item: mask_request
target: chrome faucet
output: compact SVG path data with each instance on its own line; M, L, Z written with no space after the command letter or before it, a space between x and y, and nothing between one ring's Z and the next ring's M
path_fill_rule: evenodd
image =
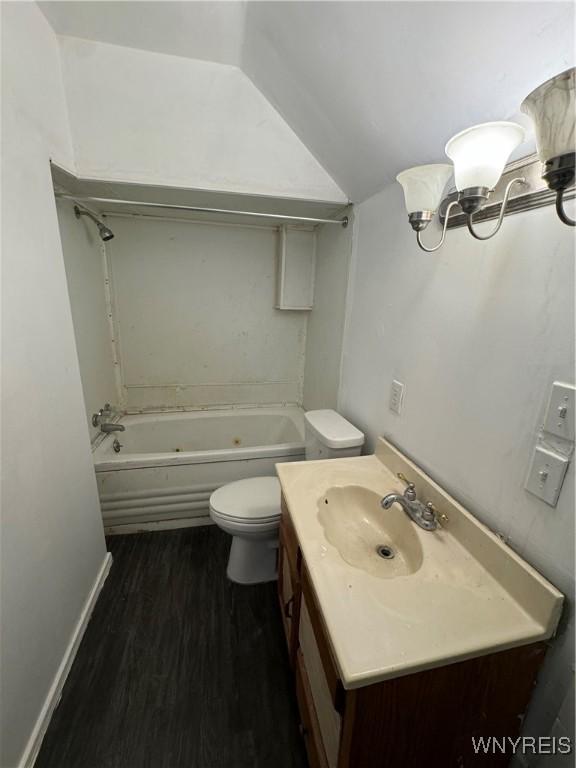
M404 494L392 493L388 494L381 499L381 507L388 510L394 503L398 503L413 522L423 529L429 531L436 530L439 526L439 519L447 519L445 515L439 516L435 507L431 502L425 504L418 500L415 488L414 483L410 482L399 472L398 477L407 484Z
M107 422L111 419L113 415L113 411L112 407L110 403L106 403L103 408L100 408L98 412L93 414L91 419L93 427L99 427L103 422Z
M100 429L103 433L107 434L117 432L125 431L125 426L121 424L117 423L110 423L106 422L100 424Z
M111 403L106 403L103 408L100 408L98 412L92 415L92 425L95 427L99 427L102 433L107 434L114 432L118 432L125 431L125 426L117 423L113 423L109 420L114 417L114 410L110 404Z

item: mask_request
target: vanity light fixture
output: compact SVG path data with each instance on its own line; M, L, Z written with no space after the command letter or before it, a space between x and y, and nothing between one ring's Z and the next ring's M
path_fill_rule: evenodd
M410 224L417 233L418 246L429 253L439 249L444 242L450 211L458 204L466 215L468 228L475 238L484 240L494 236L500 228L512 185L525 182L524 177L517 177L508 184L499 219L495 228L488 236L479 235L473 228L472 215L484 205L500 178L510 154L524 139L524 131L520 125L508 122L492 122L471 127L457 134L446 144L446 153L454 165L444 164L420 166L406 170L397 176L397 180L403 186ZM444 224L440 240L434 247L423 245L420 234L432 219L440 205L444 188L453 171L459 198L450 203L445 213Z
M453 165L440 164L424 165L408 169L397 175L397 181L402 185L410 224L416 233L418 246L429 253L439 249L444 241L450 214L454 206L460 207L469 231L475 239L488 240L499 231L508 205L512 188L516 185L524 185L527 191L514 200L514 209L519 210L534 206L533 198L543 195L533 180L533 174L529 185L525 176L517 175L506 185L495 228L488 235L481 235L475 230L473 216L481 210L483 218L493 217L485 209L490 196L500 179L511 154L524 140L524 129L517 123L498 121L476 125L458 133L447 144L445 150ZM575 126L576 120L575 90L576 80L576 69L572 68L550 79L531 92L521 105L522 111L531 116L535 124L539 159L544 165L543 180L555 194L556 210L562 222L570 226L576 226L576 222L567 216L564 210L565 193L574 183L576 176ZM428 247L422 243L421 232L427 227L443 201L443 191L453 171L458 199L448 198L441 237L436 246Z
M529 94L521 105L521 111L529 115L535 123L536 140L539 158L544 166L543 178L550 189L556 192L556 211L561 221L570 226L576 226L576 222L567 216L564 210L563 200L566 189L574 183L576 151L575 140L576 107L575 102L576 69L572 68L546 81Z

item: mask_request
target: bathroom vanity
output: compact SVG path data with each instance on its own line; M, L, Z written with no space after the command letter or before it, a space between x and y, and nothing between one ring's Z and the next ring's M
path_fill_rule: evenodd
M380 440L374 456L278 465L277 469L283 491L278 590L290 661L293 670L302 728L311 768L459 768L508 765L512 754L474 753L473 736L517 737L546 648L546 641L554 634L561 612L563 595L388 442ZM433 504L441 524L435 532L420 529L397 503L387 510L380 508L380 497L405 490L398 476L414 483L419 499Z

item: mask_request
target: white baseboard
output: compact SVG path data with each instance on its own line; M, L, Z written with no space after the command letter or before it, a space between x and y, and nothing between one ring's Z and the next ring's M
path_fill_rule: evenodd
M130 534L148 531L158 531L210 525L214 524L209 516L199 516L201 517L175 519L135 523L122 523L110 525L105 525L104 531L106 535L115 535Z
M43 705L31 735L19 761L19 768L32 768L38 755L45 734L47 730L52 716L59 702L64 685L101 590L112 565L112 555L108 551L104 558L91 590L86 600L63 657Z

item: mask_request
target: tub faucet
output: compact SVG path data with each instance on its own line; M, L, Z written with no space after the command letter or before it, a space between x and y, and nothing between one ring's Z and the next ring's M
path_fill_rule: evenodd
M414 484L410 482L401 474L397 475L403 481L407 482L407 486L403 495L396 493L392 493L388 494L381 499L381 507L388 510L394 503L398 503L413 522L423 529L429 531L436 530L439 526L439 517L433 504L429 502L425 504L418 500ZM445 515L441 517L445 520Z
M92 419L91 419L93 427L98 427L104 422L108 421L113 415L113 411L112 407L110 403L106 403L97 413L92 414Z
M114 432L118 432L125 431L125 426L121 424L115 423L110 423L106 422L100 424L100 429L103 433L108 434Z

